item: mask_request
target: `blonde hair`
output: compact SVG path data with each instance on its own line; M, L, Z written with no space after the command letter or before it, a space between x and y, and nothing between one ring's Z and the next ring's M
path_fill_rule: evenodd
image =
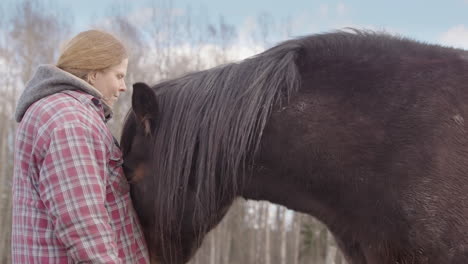
M117 65L129 56L123 44L111 34L97 30L89 30L80 33L70 40L65 47L60 55L56 66L61 69L70 73L82 79L86 80L88 74L92 71L96 71L104 70L112 66Z

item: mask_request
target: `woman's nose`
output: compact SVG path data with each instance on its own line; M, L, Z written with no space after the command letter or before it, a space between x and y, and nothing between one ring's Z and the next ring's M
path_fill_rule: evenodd
M127 91L127 87L126 86L125 81L122 81L122 83L120 87L119 91L123 92Z

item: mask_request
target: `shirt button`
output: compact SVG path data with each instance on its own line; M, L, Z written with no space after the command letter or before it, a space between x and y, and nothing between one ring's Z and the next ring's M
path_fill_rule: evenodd
M101 104L100 100L96 98L92 98L92 101L94 105L100 107L101 105Z

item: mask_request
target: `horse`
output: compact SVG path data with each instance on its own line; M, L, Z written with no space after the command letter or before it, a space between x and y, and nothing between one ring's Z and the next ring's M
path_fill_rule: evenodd
M141 82L134 84L131 107L125 121L121 141L124 162L123 169L131 184L131 195L146 238L152 261L173 264L186 263L199 247L206 233L218 224L236 198L266 200L315 217L328 227L349 264L380 264L411 263L415 264L468 263L468 142L467 125L464 120L468 114L468 53L464 50L416 41L406 37L380 32L357 30L316 34L290 39L247 59L192 73L151 86Z

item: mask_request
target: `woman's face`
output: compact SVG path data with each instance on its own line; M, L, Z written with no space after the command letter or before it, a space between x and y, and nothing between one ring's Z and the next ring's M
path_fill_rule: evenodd
M103 71L99 71L91 73L90 82L96 89L102 93L104 102L110 107L113 107L114 103L118 100L121 92L125 92L127 89L125 84L124 77L126 76L128 63L128 59L125 59L119 64L111 67Z

